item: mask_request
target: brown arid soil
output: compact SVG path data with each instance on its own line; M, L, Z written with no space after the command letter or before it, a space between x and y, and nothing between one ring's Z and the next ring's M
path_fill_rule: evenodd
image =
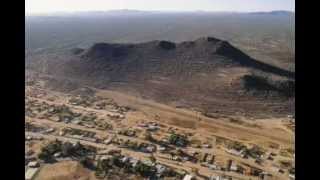
M97 180L94 175L91 171L83 167L79 162L73 161L63 161L58 163L52 164L47 164L40 168L42 169L36 177L35 180Z

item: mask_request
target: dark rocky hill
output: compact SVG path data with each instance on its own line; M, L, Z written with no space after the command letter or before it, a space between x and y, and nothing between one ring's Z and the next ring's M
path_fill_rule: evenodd
M250 57L229 43L212 37L206 37L191 41L176 43L165 41L153 41L136 44L119 44L97 43L87 49L76 48L64 54L49 56L33 57L27 63L27 68L42 72L50 75L54 77L73 79L82 83L94 86L100 88L114 89L139 95L166 103L175 103L186 102L185 106L205 108L210 111L220 111L226 113L233 113L238 112L248 114L260 112L270 113L276 110L275 114L285 114L289 113L293 110L292 101L294 94L282 91L291 91L291 88L286 88L279 90L279 88L267 88L268 93L263 92L256 95L248 92L252 89L257 90L251 80L249 87L246 82L252 73L261 74L268 77L275 85L287 81L294 82L294 73L259 61ZM278 110L279 104L281 104L282 109ZM245 107L241 107L241 103L244 103ZM270 109L266 108L270 103ZM277 93L269 93L273 91ZM285 96L288 94L292 96Z

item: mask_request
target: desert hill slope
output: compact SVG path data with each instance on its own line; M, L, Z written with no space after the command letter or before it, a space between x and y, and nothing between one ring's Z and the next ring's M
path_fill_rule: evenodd
M255 114L272 114L283 115L293 112L294 94L288 92L294 91L294 73L253 59L229 43L212 37L204 37L196 40L177 43L166 41L153 41L136 44L119 44L97 43L87 49L74 48L66 53L57 55L37 56L27 59L26 68L32 70L56 77L55 81L49 80L50 84L56 88L63 87L61 79L69 79L72 84L84 84L100 88L116 89L169 104L182 104L187 107L199 108L203 111L213 112ZM254 88L256 80L260 88ZM264 78L259 78L260 74Z

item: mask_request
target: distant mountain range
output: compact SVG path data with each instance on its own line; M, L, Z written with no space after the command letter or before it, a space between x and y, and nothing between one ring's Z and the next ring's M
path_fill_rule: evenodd
M226 11L200 11L202 10L196 11L148 11L136 10L124 9L120 9L118 10L98 11L89 11L69 12L60 12L42 13L30 14L26 14L26 16L89 16L110 15L134 15L155 14L186 14L184 13L191 14L240 14L244 14L265 15L293 15L296 13L292 11L279 10L275 11L255 12L246 12Z
M295 12L291 11L272 11L268 12L252 12L248 14L264 15L295 15Z

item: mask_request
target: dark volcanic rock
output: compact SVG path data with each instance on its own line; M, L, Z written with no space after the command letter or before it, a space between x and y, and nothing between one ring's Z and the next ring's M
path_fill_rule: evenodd
M222 41L218 39L213 37L207 37L207 41L210 42L219 42Z
M82 54L80 53L84 52L84 49L80 48L73 48L72 50L71 48L71 53L75 55Z
M132 45L113 44L103 43L96 43L85 53L84 57L95 58L115 58L125 56L129 53L129 49L132 48Z
M291 80L273 80L265 76L261 76L252 74L250 75L246 75L242 77L243 85L244 88L248 91L253 91L257 94L263 95L266 96L272 95L276 92L278 96L279 95L287 97L294 97L295 95L295 82Z
M159 47L161 47L163 49L169 50L173 49L177 48L176 47L175 43L167 41L160 41L159 43Z
M255 69L258 69L262 71L271 73L291 78L294 78L295 74L294 73L268 64L253 59L240 50L236 48L229 43L225 41L218 42L219 46L218 49L217 47L216 53L234 60L234 61L239 63L244 66L251 67Z

